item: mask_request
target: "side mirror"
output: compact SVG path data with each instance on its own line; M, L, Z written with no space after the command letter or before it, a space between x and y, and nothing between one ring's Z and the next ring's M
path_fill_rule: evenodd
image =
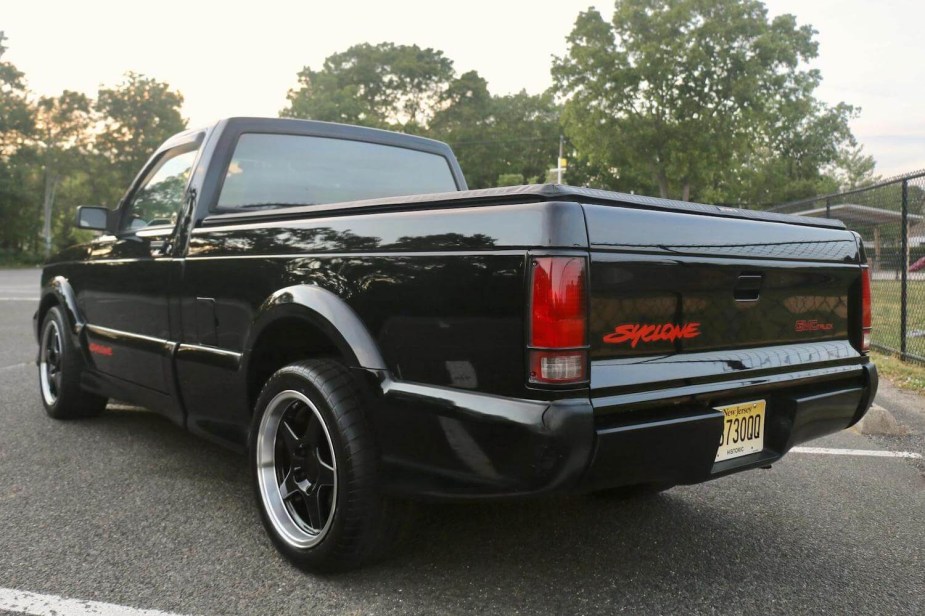
M77 209L77 227L81 229L86 229L104 231L108 230L109 211L106 207L92 206L79 206Z

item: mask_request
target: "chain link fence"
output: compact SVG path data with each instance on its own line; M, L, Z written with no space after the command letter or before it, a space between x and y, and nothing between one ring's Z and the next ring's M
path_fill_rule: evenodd
M925 170L889 179L864 188L785 204L769 208L774 212L841 219L849 229L859 232L863 240L872 275L873 331L872 346L878 350L899 355L904 360L925 364Z

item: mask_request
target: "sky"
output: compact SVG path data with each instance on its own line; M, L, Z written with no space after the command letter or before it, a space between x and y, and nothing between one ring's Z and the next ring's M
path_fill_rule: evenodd
M458 73L475 69L488 80L491 93L540 92L552 84L549 72L552 56L566 53L566 38L578 13L593 4L608 18L614 4L589 0L524 1L520 0L469 0L464 3L400 0L218 2L159 0L152 2L108 2L100 0L3 0L0 23L8 50L3 58L25 72L31 89L39 95L56 95L66 88L94 95L100 86L117 85L129 69L167 82L185 96L183 113L193 127L230 115L275 116L286 104L286 95L302 66L320 67L325 57L361 42L392 42L441 49L453 62ZM877 172L885 176L925 168L925 116L920 110L925 99L925 41L917 26L925 21L925 4L919 0L765 0L771 15L793 13L800 24L810 23L819 33L820 54L813 66L820 69L824 79L816 94L829 104L844 101L862 108L860 117L852 122L853 133L877 162Z

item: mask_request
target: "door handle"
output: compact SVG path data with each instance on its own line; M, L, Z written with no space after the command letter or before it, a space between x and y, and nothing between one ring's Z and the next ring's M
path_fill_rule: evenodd
M763 281L763 274L741 274L738 278L737 282L734 288L734 300L743 302L750 301L756 301L759 299L760 291Z

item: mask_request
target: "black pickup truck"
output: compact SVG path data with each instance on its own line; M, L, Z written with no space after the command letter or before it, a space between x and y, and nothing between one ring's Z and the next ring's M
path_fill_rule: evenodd
M489 499L696 483L772 464L798 443L847 428L863 417L877 389L877 373L868 356L871 317L869 275L860 238L840 223L556 185L469 190L449 147L431 140L365 128L296 120L234 118L172 137L152 156L116 209L80 207L78 226L103 232L94 240L56 255L43 269L41 304L35 316L41 398L49 415L60 419L98 414L111 398L149 407L197 434L249 453L257 503L269 536L287 557L310 570L354 567L381 553L393 538L408 499Z

